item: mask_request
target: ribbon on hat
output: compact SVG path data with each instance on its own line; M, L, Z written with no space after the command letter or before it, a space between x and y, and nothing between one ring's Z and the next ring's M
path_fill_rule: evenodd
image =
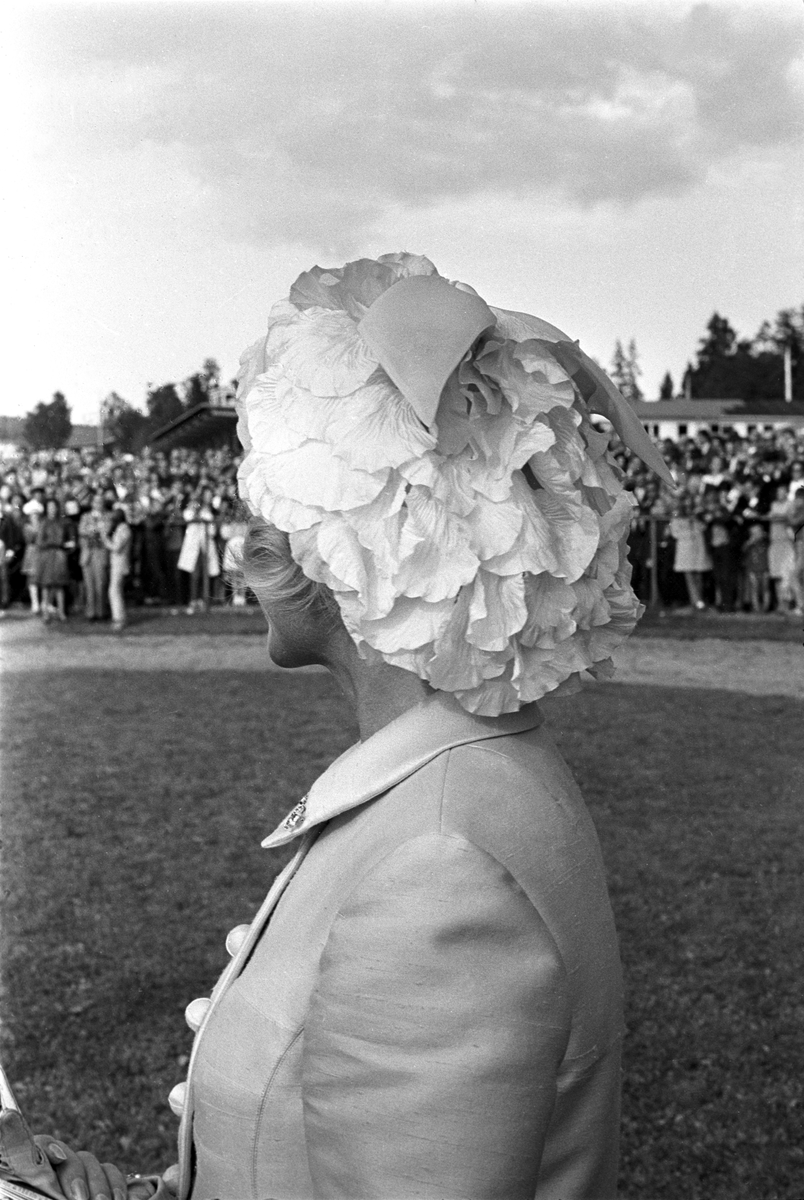
M419 418L428 429L433 425L442 391L449 377L478 336L486 329L495 325L496 319L488 305L476 294L455 287L438 274L401 278L376 299L358 324L358 331L393 382L410 403Z
M578 343L563 338L549 344L553 355L574 381L590 410L603 416L610 422L625 446L635 454L671 488L675 488L676 484L663 458L650 439L631 406L604 371L588 356L583 352Z
M515 318L532 337L524 337L519 340L535 341L547 349L574 381L590 410L603 416L610 422L623 443L667 484L675 490L676 484L663 458L651 441L630 405L603 370L571 339L558 328L541 319L528 314L505 310L496 310L508 317Z
M429 428L434 423L441 394L449 376L481 333L497 324L494 312L473 290L452 284L437 274L402 278L375 299L358 325L358 331L390 378L410 403L420 420ZM666 464L631 407L606 374L580 347L558 328L528 314L511 313L522 320L537 341L542 342L576 384L590 410L608 419L625 446L672 488L676 485Z

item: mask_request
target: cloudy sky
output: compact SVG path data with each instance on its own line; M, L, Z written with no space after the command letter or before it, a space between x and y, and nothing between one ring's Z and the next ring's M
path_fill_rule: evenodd
M7 379L0 412L22 413L60 388L72 403L74 420L94 420L100 399L112 389L142 405L147 384L183 379L213 355L231 378L241 349L260 335L268 309L303 269L401 249L429 255L443 275L471 283L490 303L536 313L561 327L607 365L616 339L636 338L649 396L668 368L677 379L715 308L747 336L780 308L802 302L804 271L802 112L804 108L804 8L799 0L687 4L448 0L401 3L393 0L131 4L17 4L10 11L2 73L14 122L8 152L16 166L5 225L11 231Z

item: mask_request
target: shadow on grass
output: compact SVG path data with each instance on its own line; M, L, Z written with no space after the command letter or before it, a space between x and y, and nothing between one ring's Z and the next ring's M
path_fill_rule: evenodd
M181 1016L189 999L207 992L226 960L223 941L228 928L251 917L286 853L263 852L258 844L334 756L354 738L339 694L324 675L81 672L7 678L4 764L6 1060L32 1123L134 1170L158 1169L174 1158L176 1123L166 1106L167 1091L184 1075L192 1038ZM635 1200L719 1200L791 1198L804 1167L799 1141L801 1075L800 808L803 791L799 747L804 705L773 697L608 685L545 706L550 724L588 799L601 836L621 937L628 991L622 1195Z

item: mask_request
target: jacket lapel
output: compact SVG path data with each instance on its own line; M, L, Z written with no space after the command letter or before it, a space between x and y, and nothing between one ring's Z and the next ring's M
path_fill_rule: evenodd
M384 793L444 751L459 745L523 732L539 725L544 720L537 704L530 704L516 712L492 718L481 717L468 713L446 693L436 692L425 701L399 716L364 742L356 744L339 757L315 782L306 796L261 845L267 849L281 846L321 824Z

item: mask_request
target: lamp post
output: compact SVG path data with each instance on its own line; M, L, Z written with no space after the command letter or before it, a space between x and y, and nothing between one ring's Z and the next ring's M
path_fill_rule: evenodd
M786 403L792 403L793 398L792 381L792 349L789 342L785 345L784 352L784 398Z

